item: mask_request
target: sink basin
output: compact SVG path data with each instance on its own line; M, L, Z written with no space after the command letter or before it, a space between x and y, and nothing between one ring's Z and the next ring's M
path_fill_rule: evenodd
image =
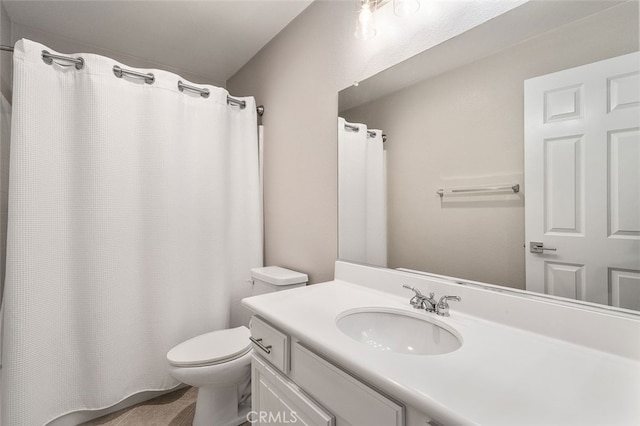
M338 316L336 323L338 328L345 334L355 340L381 351L387 351L405 354L424 355L434 355L448 353L456 350L461 347L462 343L456 332L446 325L429 317L423 312L418 317L404 311L377 309L347 311Z

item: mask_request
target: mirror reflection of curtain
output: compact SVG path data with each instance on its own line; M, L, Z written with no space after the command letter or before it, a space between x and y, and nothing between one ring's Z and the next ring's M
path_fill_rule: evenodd
M348 123L342 118L338 118L339 192L339 259L383 266L387 265L386 240L386 184L385 161L382 136L382 130L369 130L365 124Z

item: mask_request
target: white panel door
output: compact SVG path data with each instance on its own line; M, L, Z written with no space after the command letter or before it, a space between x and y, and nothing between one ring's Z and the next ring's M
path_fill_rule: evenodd
M543 76L525 81L525 182L526 286L528 290L631 309L640 311L640 55L638 52ZM531 250L530 243L541 243L545 250Z

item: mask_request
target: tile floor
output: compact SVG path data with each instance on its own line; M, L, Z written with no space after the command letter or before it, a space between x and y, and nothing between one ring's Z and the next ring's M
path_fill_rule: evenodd
M194 417L197 394L197 388L184 388L141 403L129 408L121 410L97 419L85 423L81 426L191 426ZM248 422L241 426L250 426Z

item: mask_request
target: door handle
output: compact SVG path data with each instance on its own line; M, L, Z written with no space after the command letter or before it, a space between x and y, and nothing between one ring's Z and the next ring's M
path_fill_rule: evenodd
M546 248L542 242L530 242L530 252L540 254L544 253L545 250L550 251L555 251L558 249L554 248Z

